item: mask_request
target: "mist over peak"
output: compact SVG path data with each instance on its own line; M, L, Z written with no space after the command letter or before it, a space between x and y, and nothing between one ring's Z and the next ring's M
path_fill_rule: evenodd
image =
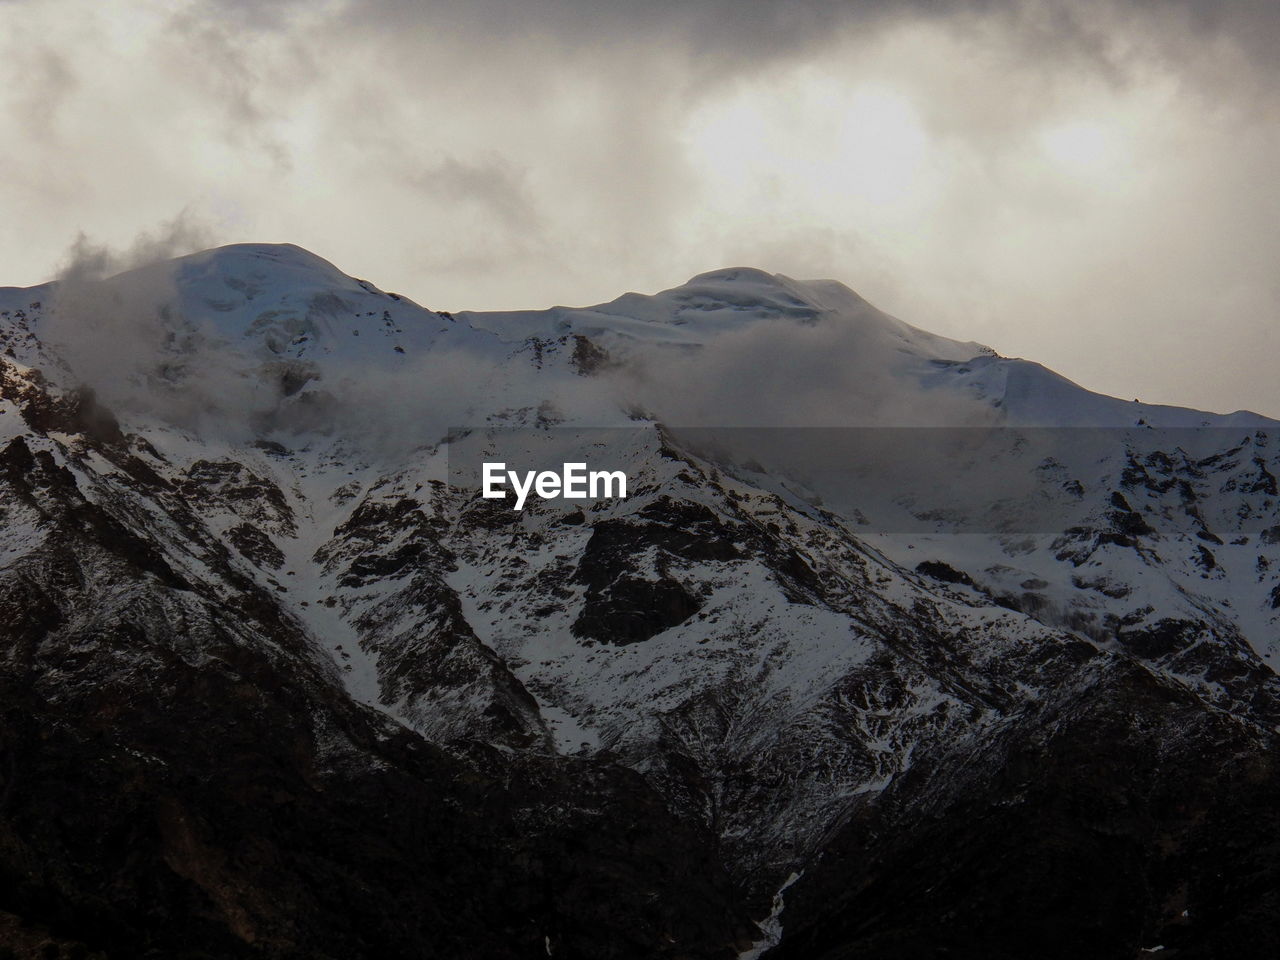
M23 348L44 351L50 369L63 368L68 387L85 383L126 420L156 418L198 429L241 436L318 431L367 444L415 445L439 441L452 425L552 412L560 422L603 425L625 423L636 414L670 425L710 427L919 426L1203 424L1228 421L1193 411L1145 405L1094 394L1035 364L1003 358L981 344L941 337L885 313L836 280L802 281L748 266L712 270L651 296L632 292L594 306L522 311L439 313L343 272L340 267L294 244L239 243L138 264L139 255L187 241L193 232L179 223L168 240L145 238L121 255L82 243L82 254L54 285L5 291L5 303L21 304L34 341Z

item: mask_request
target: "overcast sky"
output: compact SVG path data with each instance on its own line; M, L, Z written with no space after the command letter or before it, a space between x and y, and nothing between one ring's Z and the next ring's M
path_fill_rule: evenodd
M56 275L80 233L93 243L124 250L145 234L159 252L241 241L292 241L379 285L437 309L487 309L597 303L629 290L654 292L716 267L750 265L800 278L834 277L914 325L1042 362L1088 387L1117 395L1228 411L1245 407L1280 417L1280 57L1280 4L1264 0L1151 0L827 2L820 0L361 0L318 2L223 0L0 0L0 284L32 285Z

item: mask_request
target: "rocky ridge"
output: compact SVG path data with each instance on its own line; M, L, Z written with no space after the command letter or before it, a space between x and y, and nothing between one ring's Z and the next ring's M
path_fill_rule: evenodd
M1279 727L1273 641L1280 578L1274 444L1263 417L1222 417L1098 398L1028 364L914 330L835 284L802 284L754 271L720 271L658 296L525 314L433 314L288 246L215 250L165 268L161 320L185 332L168 346L95 394L58 347L57 289L0 292L0 636L5 690L0 769L0 918L11 917L17 943L110 956L304 956L448 955L594 957L1132 956L1160 945L1171 956L1267 956L1277 943L1273 745ZM1037 496L1073 519L1058 532L896 531L804 473L695 450L655 411L597 402L629 369L734 350L744 327L797 336L840 322L903 391L969 404L986 425L1044 424L1046 395L1068 425L1116 431L1102 456L1031 463ZM536 501L521 513L450 483L446 427L462 423L472 438L555 435L582 445L608 427L632 485L628 499L583 505ZM420 359L443 353L482 377L481 405L414 442L367 441L347 421L370 377L405 383L446 374ZM156 396L241 403L235 428L156 414ZM1210 449L1165 448L1172 432L1205 425Z

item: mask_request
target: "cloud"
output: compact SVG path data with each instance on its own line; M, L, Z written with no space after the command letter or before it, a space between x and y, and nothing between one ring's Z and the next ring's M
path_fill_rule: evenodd
M1253 407L1280 415L1280 388L1272 387L1280 194L1273 173L1280 146L1275 40L1280 39L1280 6L1243 0L963 0L955 3L726 0L579 0L277 3L24 0L0 4L0 206L21 229L0 240L1 283L31 284L48 279L71 238L82 232L126 252L139 232L185 208L227 240L290 241L321 252L345 269L441 309L496 309L607 301L626 289L657 290L709 269L744 262L796 276L833 276L915 324L1040 360L1097 389L1216 408Z
M13 93L12 109L24 122L24 129L37 138L46 139L58 125L60 112L72 97L81 82L67 57L48 47L40 47L32 53L22 87Z
M408 184L431 195L456 198L473 203L486 214L494 217L515 230L530 232L539 228L539 220L534 203L521 176L500 159L482 163L466 164L451 157L430 168L406 174Z
M1275 70L1274 50L1280 35L1280 9L1264 0L950 0L738 0L530 0L515 6L501 0L477 0L463 5L444 0L351 0L329 5L332 18L345 31L404 36L420 43L426 31L436 31L470 44L492 40L499 44L552 41L563 50L653 45L699 59L706 71L753 72L774 59L808 56L849 31L869 33L906 22L940 24L977 37L992 27L1015 33L1020 46L1051 63L1078 56L1121 74L1135 59L1161 53L1181 59L1192 45L1230 43L1247 52L1262 67ZM309 4L296 0L267 6L245 0L216 0L203 6L217 16L232 14L238 26L287 31Z
M107 402L127 410L135 409L147 379L162 374L176 358L179 332L169 322L177 292L167 260L205 248L215 242L212 231L186 211L154 230L141 233L124 250L116 250L80 234L64 255L49 302L49 311L40 328L40 337L69 365L74 382L92 386ZM200 401L192 401L191 410L199 409ZM177 419L185 415L180 409L174 409Z
M152 231L145 231L137 235L127 249L116 250L104 244L96 243L83 233L79 234L64 255L58 274L59 288L64 291L78 284L103 280L111 276L203 250L216 244L216 233L209 225L200 221L188 211L184 211Z
M201 281L219 274L221 252L199 253L216 242L211 228L186 211L118 249L80 235L66 252L38 330L41 340L62 363L64 386L86 386L127 422L157 419L210 436L245 442L273 435L289 442L299 433L336 433L373 451L395 454L443 439L451 426L482 422L499 411L551 411L581 419L616 404L608 383L574 376L549 384L530 363L510 360L507 349L477 339L466 324L452 325L430 315L410 315L407 323L443 326L431 349L407 356L386 346L386 361L345 350L335 330L351 321L342 283L357 291L367 284L342 278L330 265L296 248L256 248L263 253L240 253L237 264L251 264L226 277L226 290L246 290L247 309L257 294L257 256L277 260L300 281L299 319L322 345L304 360L279 351L268 337L230 334L220 319L229 307L215 294L198 292ZM312 297L307 284L338 283L336 288ZM260 306L257 326L279 314ZM365 333L380 334L380 321Z

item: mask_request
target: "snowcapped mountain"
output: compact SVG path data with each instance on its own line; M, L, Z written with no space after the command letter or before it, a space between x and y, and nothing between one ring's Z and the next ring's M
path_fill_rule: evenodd
M1280 939L1276 870L1280 504L1277 423L1252 414L1215 415L1094 395L1038 365L910 327L835 282L800 282L750 269L719 270L652 297L631 294L592 308L448 315L421 308L293 246L236 245L100 280L0 289L0 681L5 693L0 752L0 932L25 951L49 942L99 955L227 956L972 957L1270 956ZM626 499L533 499L519 512L461 482L464 462L491 455L557 465L573 455L625 470Z

